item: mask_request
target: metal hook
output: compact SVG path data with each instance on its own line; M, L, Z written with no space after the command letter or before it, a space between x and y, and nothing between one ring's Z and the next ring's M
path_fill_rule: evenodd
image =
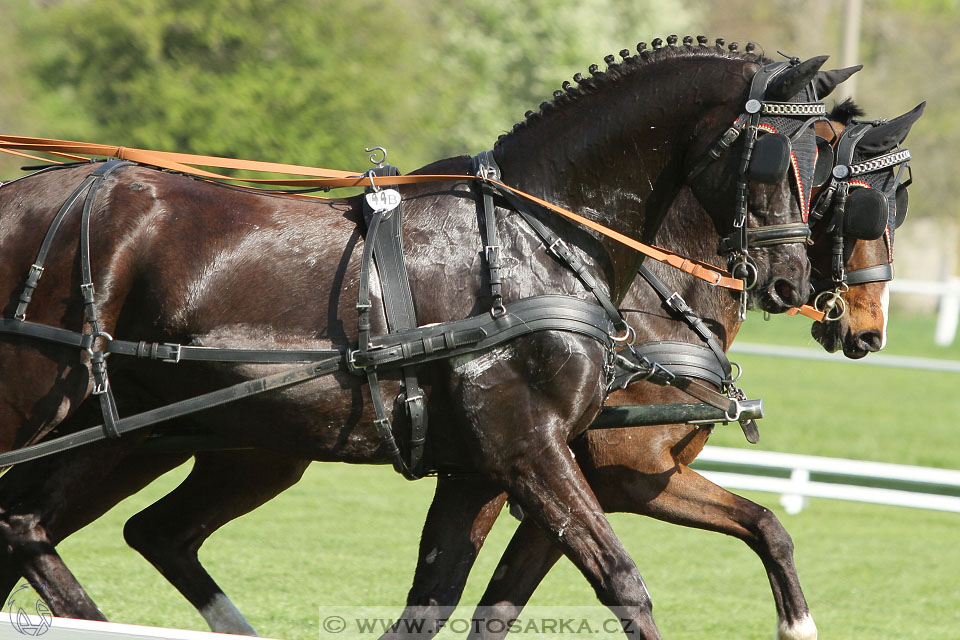
M365 148L365 152L373 152L369 157L369 161L373 164L379 167L383 167L387 157L387 152L385 148L376 145L375 147ZM382 153L382 157L378 157L377 151L378 152Z

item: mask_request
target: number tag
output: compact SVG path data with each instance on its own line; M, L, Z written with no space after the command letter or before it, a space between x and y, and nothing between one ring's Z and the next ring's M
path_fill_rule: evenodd
M401 197L398 191L394 189L383 189L379 191L370 192L365 195L366 201L374 212L382 213L390 211L396 208L401 202Z

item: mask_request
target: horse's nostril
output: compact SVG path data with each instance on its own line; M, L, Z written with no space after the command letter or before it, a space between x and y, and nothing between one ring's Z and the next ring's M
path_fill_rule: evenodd
M788 280L780 279L774 283L774 288L779 298L786 304L797 304L796 300L797 296L796 291L792 284Z
M855 337L858 343L866 350L872 352L880 351L882 347L882 336L880 331L874 330L859 332Z

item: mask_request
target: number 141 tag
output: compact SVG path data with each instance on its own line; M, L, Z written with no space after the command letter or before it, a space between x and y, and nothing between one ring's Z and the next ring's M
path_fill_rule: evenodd
M380 189L382 190L371 192L365 194L366 201L374 212L382 213L390 211L396 208L401 202L401 197L398 191L394 189Z

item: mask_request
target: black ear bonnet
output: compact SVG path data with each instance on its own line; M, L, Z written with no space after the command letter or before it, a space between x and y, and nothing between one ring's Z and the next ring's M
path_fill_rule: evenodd
M832 194L841 183L846 185L846 196L841 220L833 220L834 225L841 224L844 236L856 239L875 240L889 232L889 241L892 247L894 230L902 224L907 213L908 199L907 188L911 181L909 164L910 156L909 150L897 148L882 154L870 154L858 149L858 143L869 130L879 123L855 123L842 132L837 147L837 159L830 190Z

